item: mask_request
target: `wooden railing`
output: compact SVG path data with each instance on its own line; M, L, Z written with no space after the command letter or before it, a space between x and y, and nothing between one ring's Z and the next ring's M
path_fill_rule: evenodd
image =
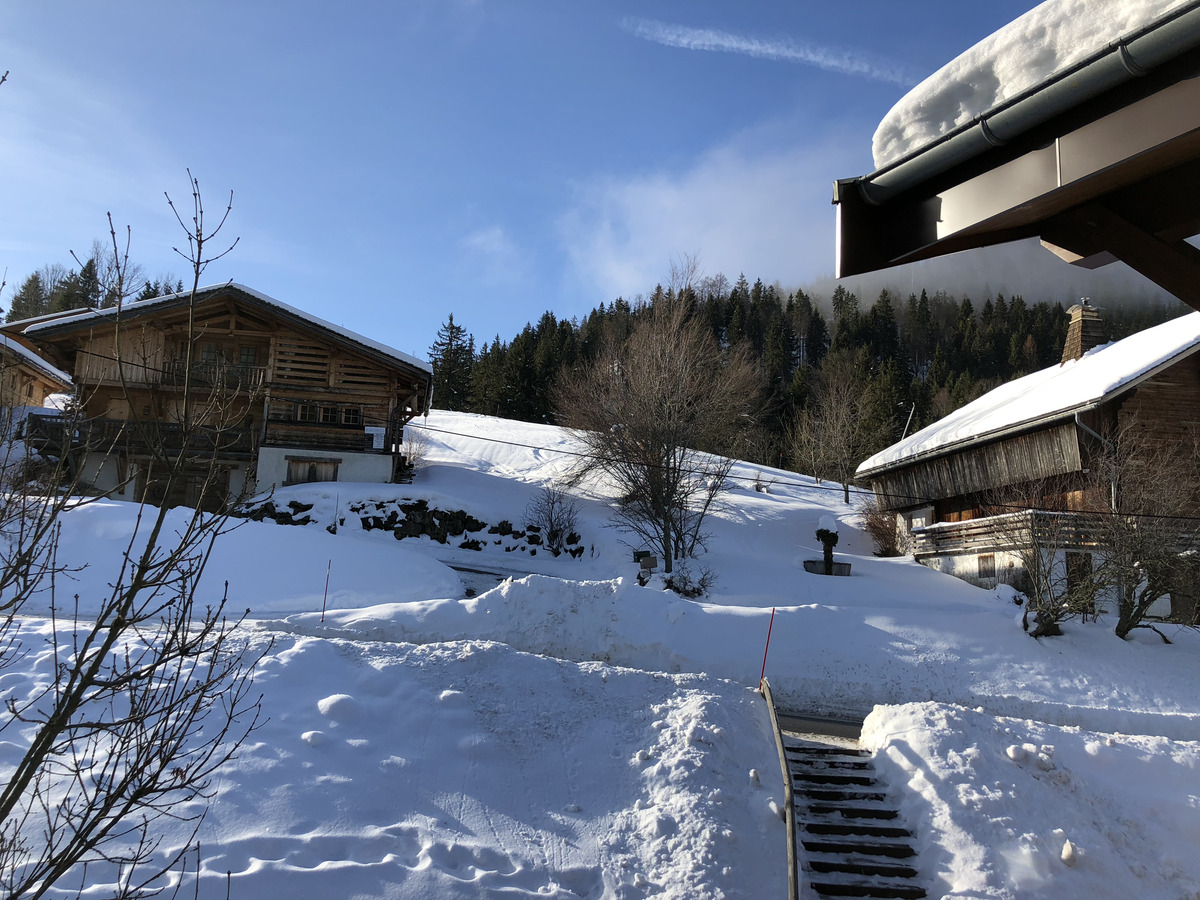
M1095 516L1081 513L1026 510L1013 513L977 518L961 522L941 523L913 529L911 535L913 556L918 559L932 557L1018 549L1029 545L1035 533L1043 545L1050 543L1061 549L1090 549L1096 546L1095 530Z
M787 862L789 871L788 884L788 900L799 900L799 880L798 861L796 849L797 840L796 831L794 787L773 695L768 681L765 677L760 680L759 692L766 702L781 768L784 791L784 817L787 845Z
M363 426L327 425L286 421L268 421L262 445L277 447L299 447L309 449L346 452L386 454L391 452L390 442L385 438L377 448L374 433L365 431Z
M158 452L177 453L185 450L190 453L250 454L253 450L253 435L249 429L232 427L224 428L197 426L187 429L178 424L151 421L139 422L117 419L77 419L72 416L28 416L25 425L25 437L32 445L60 451L74 449L105 453L115 450L130 452Z
M267 368L264 366L247 366L224 363L206 363L193 361L189 368L185 359L178 358L165 361L163 368L163 383L181 386L190 378L190 384L199 387L217 387L227 390L241 391L258 389L266 382Z

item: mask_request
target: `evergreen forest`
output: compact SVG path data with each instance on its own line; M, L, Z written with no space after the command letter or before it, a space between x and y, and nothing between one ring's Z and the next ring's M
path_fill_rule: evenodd
M845 483L861 459L934 421L1002 383L1060 362L1069 316L1062 303L998 295L975 299L926 288L903 297L884 289L869 304L839 285L827 300L741 277L733 284L719 274L677 289L658 286L648 298L621 299L596 307L582 320L559 319L550 310L509 338L497 336L478 345L466 325L449 316L428 351L434 370L434 407L536 422L556 423L552 388L563 373L590 362L606 342L626 340L634 323L656 304L682 302L709 327L721 348L746 347L758 370L757 416L739 435L738 446L708 448L750 460L802 471ZM1183 303L1111 304L1099 308L1108 339L1115 340L1190 311Z

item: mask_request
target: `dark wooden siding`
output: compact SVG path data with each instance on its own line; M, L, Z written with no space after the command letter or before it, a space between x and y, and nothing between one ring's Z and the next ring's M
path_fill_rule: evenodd
M1193 354L1140 385L1121 403L1118 414L1118 426L1122 432L1134 426L1143 434L1139 436L1149 443L1170 447L1191 446L1193 435L1200 426L1200 355Z
M1080 446L1075 423L1069 422L937 458L872 477L872 487L886 508L901 509L922 506L934 501L982 493L1009 485L1069 474L1081 468Z

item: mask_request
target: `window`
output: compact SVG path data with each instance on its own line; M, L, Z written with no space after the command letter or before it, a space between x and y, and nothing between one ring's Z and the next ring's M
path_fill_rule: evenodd
M318 407L314 404L298 403L296 410L296 420L300 422L317 422L318 418Z
M239 365L245 367L251 367L257 365L257 348L253 346L241 346L239 353Z
M204 343L201 348L201 362L204 364L216 364L219 360L219 348L217 344L213 343Z
M338 421L338 411L336 407L330 406L324 406L320 408L319 421L323 424L332 425L336 425Z
M348 407L343 410L342 418L343 424L357 426L362 424L363 418L361 408L353 407Z

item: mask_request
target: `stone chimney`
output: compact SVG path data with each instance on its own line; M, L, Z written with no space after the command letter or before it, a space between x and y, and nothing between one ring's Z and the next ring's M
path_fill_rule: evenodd
M1068 311L1070 318L1061 363L1081 358L1087 351L1106 342L1098 309L1092 306L1087 298L1083 298L1080 303L1071 307Z

